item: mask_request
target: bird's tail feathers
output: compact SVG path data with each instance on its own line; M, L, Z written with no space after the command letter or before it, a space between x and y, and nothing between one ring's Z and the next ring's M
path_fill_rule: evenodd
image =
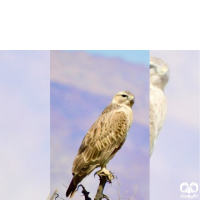
M74 184L73 179L72 180L68 188L66 194L66 198L67 196L68 198L69 194L71 199L74 195L76 191L77 185L78 184Z

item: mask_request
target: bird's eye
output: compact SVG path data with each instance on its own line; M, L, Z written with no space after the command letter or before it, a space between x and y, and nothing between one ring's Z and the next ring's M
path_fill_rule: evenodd
M127 95L122 95L122 97L127 97Z
M152 65L150 65L150 69L153 68L155 67Z

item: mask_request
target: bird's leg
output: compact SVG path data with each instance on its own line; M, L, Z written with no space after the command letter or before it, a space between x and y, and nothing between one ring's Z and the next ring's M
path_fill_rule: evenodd
M94 175L95 177L96 174L100 177L104 176L107 177L107 180L110 184L112 181L113 178L114 180L114 176L112 172L106 169L106 167L103 167L101 170L97 171Z

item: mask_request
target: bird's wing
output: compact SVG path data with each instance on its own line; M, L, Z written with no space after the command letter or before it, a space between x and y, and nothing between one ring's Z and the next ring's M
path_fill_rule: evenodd
M127 131L127 116L124 111L120 111L116 109L111 109L112 104L106 108L98 119L90 129L83 140L73 164L73 168L72 170L74 174L79 174L79 176L83 176L84 174L88 174L97 167L107 163L113 156L121 147L126 139Z

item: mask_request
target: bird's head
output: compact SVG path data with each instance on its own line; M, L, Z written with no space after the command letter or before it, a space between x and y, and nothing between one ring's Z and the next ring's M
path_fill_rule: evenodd
M167 83L169 79L169 66L162 60L158 58L152 57L150 57L150 83L153 85L158 87L163 90Z
M131 93L127 91L122 91L118 93L114 96L114 97L112 101L112 103L122 104L127 106L132 107L134 103L135 99L134 95Z

